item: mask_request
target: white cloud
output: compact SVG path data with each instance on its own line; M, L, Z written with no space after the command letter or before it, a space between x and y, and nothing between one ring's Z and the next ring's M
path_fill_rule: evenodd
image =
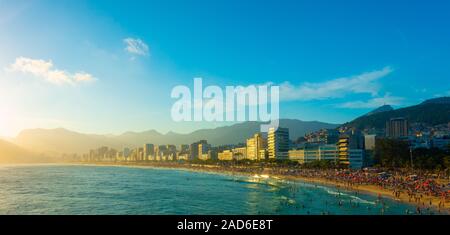
M378 97L365 101L354 101L343 103L338 105L338 107L343 108L357 108L355 109L362 108L375 108L379 107L383 105L399 105L403 103L404 98L400 97L392 96L388 93L382 97Z
M133 54L144 56L148 55L149 53L149 48L147 44L145 43L140 39L127 38L123 40L126 45L126 46L125 50L130 53Z
M20 58L16 58L15 63L12 64L5 70L13 72L21 72L27 74L31 74L48 82L61 85L65 84L74 85L78 83L85 82L91 82L97 80L92 75L84 72L79 72L72 74L66 71L54 68L52 61L47 61L38 59L34 59L22 57L18 57Z
M300 100L304 101L309 100L318 100L342 97L351 93L367 93L376 96L380 88L377 80L390 74L393 70L389 67L382 68L384 69L364 73L355 76L339 78L320 83L307 83L297 86L293 85L289 82L280 83L280 100Z
M95 78L90 74L83 72L78 72L80 73L76 73L73 77L75 81L80 82L88 82L95 81Z

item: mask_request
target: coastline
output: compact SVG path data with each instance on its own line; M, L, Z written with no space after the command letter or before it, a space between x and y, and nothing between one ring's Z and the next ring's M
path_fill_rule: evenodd
M400 195L397 199L390 190L374 185L349 185L343 182L332 181L324 178L310 177L295 176L275 174L271 174L269 177L282 180L311 183L312 184L318 184L324 186L330 186L360 193L364 193L383 198L387 198L392 200L422 208L431 208L441 214L450 214L450 204L445 204L444 208L438 208L439 200L437 197L424 196L423 203L410 201L409 197L405 194ZM203 173L221 174L235 176L254 176L256 173L248 172L241 172L228 170L210 165L199 165L175 164L169 164L135 163L114 163L100 162L92 163L94 162L86 163L81 162L79 163L62 163L65 165L99 166L128 167L138 168L165 169L180 170Z

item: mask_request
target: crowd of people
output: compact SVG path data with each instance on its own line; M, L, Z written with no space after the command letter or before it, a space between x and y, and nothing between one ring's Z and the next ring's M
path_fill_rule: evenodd
M371 168L367 168L358 170L318 169L291 168L283 167L275 167L266 170L267 173L279 175L299 176L305 178L324 179L328 181L341 184L350 188L355 188L355 186L366 185L376 186L381 189L391 191L394 198L400 198L406 195L409 202L414 203L418 205L418 211L420 211L420 206L436 206L440 210L445 208L450 202L450 188L449 177L444 174L432 174L427 172L423 172L403 169L390 170L386 170ZM432 199L438 199L434 205Z

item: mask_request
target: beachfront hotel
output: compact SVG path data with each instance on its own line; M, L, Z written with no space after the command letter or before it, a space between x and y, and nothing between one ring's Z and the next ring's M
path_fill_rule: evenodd
M189 147L190 155L190 159L188 160L193 160L200 159L203 154L203 152L207 152L207 148L211 147L207 144L207 140L200 140L200 141L190 144L190 149Z
M325 145L318 145L310 147L305 147L301 149L289 150L288 154L289 160L296 161L301 164L305 164L310 163L314 161L320 161L324 160L339 163L341 155L340 156L339 146L335 144L329 144ZM348 149L346 153L348 163L348 167L354 169L359 169L363 167L364 157L364 150L360 149Z
M203 160L207 160L211 159L209 152L212 146L205 141L198 144L198 159Z
M338 150L338 164L344 166L348 166L350 165L349 158L349 139L351 139L347 136L341 136L339 139L337 146Z
M296 161L300 163L301 164L309 163L313 161L322 160L326 160L335 161L337 160L338 152L337 148L335 144L330 144L326 145L320 145L312 147L304 147L303 149L289 150L288 154L289 160Z
M230 161L234 159L234 155L233 151L229 150L225 150L223 151L218 153L218 160L223 161Z
M264 153L261 157L261 151L265 149L265 145L266 145L265 141L261 134L262 133L257 133L251 138L247 139L246 145L247 147L247 159L252 160L262 160L266 159Z
M279 127L276 131L274 128L270 128L268 134L268 138L267 142L268 148L268 155L269 159L273 159L282 160L288 159L289 143L289 129L287 128L283 128Z
M232 150L233 154L233 158L236 160L242 160L247 159L247 148L245 147L236 147L238 148L233 148Z

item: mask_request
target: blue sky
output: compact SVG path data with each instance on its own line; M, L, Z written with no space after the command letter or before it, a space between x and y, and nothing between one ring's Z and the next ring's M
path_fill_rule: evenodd
M450 95L450 26L450 3L446 1L352 1L281 1L205 1L82 1L12 1L0 0L0 136L14 136L25 128L48 128L63 127L81 132L118 134L128 130L140 131L154 129L164 133L168 131L183 132L223 125L228 123L175 123L169 115L174 100L170 98L171 89L178 85L192 85L194 77L202 77L206 85L245 85L271 83L281 85L280 117L343 123L386 103L398 108L437 96Z

